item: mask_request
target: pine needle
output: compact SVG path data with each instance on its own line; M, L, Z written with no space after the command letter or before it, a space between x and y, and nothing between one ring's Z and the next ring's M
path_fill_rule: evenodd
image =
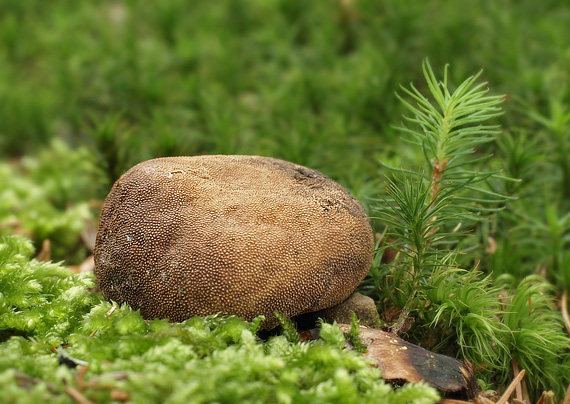
M525 370L523 368L518 374L515 378L510 384L507 388L504 393L501 397L496 403L497 404L506 404L509 398L515 390L520 384L525 374Z

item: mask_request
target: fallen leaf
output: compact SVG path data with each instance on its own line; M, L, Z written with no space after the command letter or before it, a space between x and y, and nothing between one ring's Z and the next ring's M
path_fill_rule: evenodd
M460 361L454 358L432 352L404 340L393 334L372 328L360 327L359 332L361 341L368 351L363 355L372 361L376 367L382 370L382 378L388 380L400 380L408 382L417 382L424 381L433 387L446 392L456 392L465 391L472 398L479 396L480 390L471 365ZM338 324L345 334L350 331L351 324Z

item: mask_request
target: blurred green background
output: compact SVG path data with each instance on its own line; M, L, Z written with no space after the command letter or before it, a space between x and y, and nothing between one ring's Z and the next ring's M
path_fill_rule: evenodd
M38 244L48 237L52 242L53 258L77 262L89 255L79 234L95 221L101 203L114 180L133 164L156 156L208 154L257 154L281 158L318 169L347 187L369 208L371 198L383 193L385 173L378 161L398 167L415 166L422 160L392 126L400 123L403 108L393 93L413 81L422 88L421 62L427 56L438 75L449 62L452 81L456 84L482 69L493 94L506 94L505 113L498 121L505 130L496 143L481 152L496 154L492 164L524 182L508 185L507 193L521 197L503 216L479 231L483 247L492 236L496 253L479 257L483 269L523 276L543 265L560 270L570 258L566 251L569 238L570 219L566 218L570 196L569 124L570 8L565 1L486 0L465 2L440 0L333 0L313 1L291 0L174 0L151 1L4 0L0 2L0 167L0 234L25 233Z

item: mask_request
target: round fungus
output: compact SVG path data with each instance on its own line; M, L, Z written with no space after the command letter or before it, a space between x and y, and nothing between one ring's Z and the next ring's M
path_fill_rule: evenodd
M146 319L160 318L181 321L195 315L234 314L250 320L259 315L266 316L265 329L279 324L274 312L290 317L334 306L349 297L365 276L371 264L373 247L373 235L366 213L361 204L340 185L317 171L285 161L267 157L210 155L206 156L159 158L143 162L131 168L113 186L102 209L94 253L97 284L106 299L128 304Z

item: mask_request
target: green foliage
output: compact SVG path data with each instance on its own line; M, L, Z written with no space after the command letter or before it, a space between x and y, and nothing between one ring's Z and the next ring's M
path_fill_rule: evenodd
M500 277L494 285L490 276L484 277L476 271L468 271L457 269L438 268L433 274L426 289L426 299L431 304L422 313L424 320L437 329L440 349L451 343L458 344L464 356L475 364L483 365L487 370L483 376L489 379L495 378L500 383L505 383L512 379L509 369L512 361L516 360L520 368L526 370L529 388L536 394L546 390L554 390L559 396L563 395L570 380L570 341L563 327L561 317L555 309L554 287L539 276L529 276L518 283L514 283L514 277L507 275ZM449 332L450 327L456 331L452 337Z
M389 286L385 280L392 280L391 286L396 292L387 291L389 296L394 296L404 311L394 329L398 332L409 313L411 307L416 306L416 295L443 255L461 226L486 219L484 215L497 209L494 205L504 201L505 197L482 187L482 183L497 177L497 173L470 169L470 166L484 162L488 156L474 158L475 147L491 141L498 127L491 125L481 125L484 120L500 115L499 105L503 97L485 95L489 90L481 90L485 83L476 84L479 75L468 78L451 93L448 88L448 69L445 69L443 83L437 80L429 64L424 61L424 74L432 101L424 96L412 85L412 90L404 90L416 103L412 104L399 97L414 116L405 118L407 122L414 124L413 129L402 125L399 129L412 139L406 138L410 143L420 148L424 157L426 171L391 169L406 176L401 182L402 187L393 182L388 185L388 197L377 209L380 220L389 226L387 237L397 240L391 246L397 248L402 258L394 265L384 268L379 278L384 287Z
M539 392L551 389L562 395L570 381L570 341L563 327L561 317L555 308L555 288L543 278L535 275L527 277L520 282L514 282L514 277L507 275L500 277L494 285L490 276L484 277L476 271L469 271L439 268L430 279L426 297L431 307L423 313L432 326L438 325L442 347L451 341L449 337L445 337L450 327L454 327L456 340L465 356L473 363L485 365L490 371L486 376L498 378L502 384L512 377L507 370L512 360L516 360L520 368L526 370L528 382L532 391Z
M560 394L565 390L570 382L570 341L564 329L560 315L555 309L555 288L537 275L528 277L517 283L513 282L513 277L504 277L498 281L508 292L508 296L502 316L502 321L512 332L507 341L509 351L522 369L527 369L529 383L536 391L552 389Z
M321 319L319 324L320 330L320 338L328 344L336 347L340 349L344 347L346 343L346 339L341 329L337 326L326 323Z
M562 190L561 198L567 208L570 201L570 129L570 107L567 103L566 96L567 86L564 74L556 73L547 77L548 98L546 104L546 111L540 111L544 108L538 108L525 103L524 108L525 113L533 120L539 124L541 129L547 131L548 135L545 138L547 145L546 150L548 150L547 161L554 166L555 178L542 185L545 189L552 186Z
M22 170L32 183L41 184L42 190L45 194L48 202L61 211L65 209L66 205L79 203L103 197L108 186L104 181L103 172L96 159L86 147L80 147L73 149L60 139L53 139L50 143L48 148L42 150L32 157L23 157L21 164Z
M282 334L286 337L288 341L293 342L299 342L300 338L295 326L291 319L287 318L277 311L274 312L274 313L278 320L282 328Z
M245 7L238 0L145 2L140 0L81 2L66 0L7 0L0 2L0 156L8 161L0 163L0 235L26 234L38 245L46 238L51 240L53 257L79 263L87 252L79 238L85 220L96 216L86 206L91 197L101 201L110 183L135 162L156 156L231 153L270 155L314 167L347 186L368 207L386 204L383 222L374 221L375 230L387 235L386 223L401 252L394 266L382 266L380 253L363 289L408 310L416 322L406 335L423 343L422 335L436 335L443 341L435 348L485 364L490 356L473 348L484 343L514 351L510 356L495 350L494 371L504 363L504 371L486 376L495 389L508 373L508 358L531 355L538 340L526 337L513 342L512 324L505 328L502 316L508 310L492 282L503 274L513 277L500 293L512 297L524 277L539 272L561 291L570 291L569 114L570 109L569 64L570 11L564 1L484 0L474 2L390 0L308 2L300 0L254 0ZM475 119L497 114L496 105L481 105L488 95L478 81L491 81L496 92L504 95L505 114L484 122L461 126L473 105L459 101L472 96L484 110ZM540 372L537 359L527 360L534 389L547 385L570 359L557 337L544 348L563 356L552 359L551 376ZM437 67L452 63L440 86L431 73L427 83L404 89L398 87L423 73L418 61L428 56ZM26 397L37 402L70 402L57 383L57 396L44 383L27 385ZM384 202L372 201L389 167L405 168L393 178ZM13 362L29 363L30 370L54 355L45 351L45 359L14 348ZM0 389L16 397L12 374L2 373ZM409 115L402 126L408 142L400 142L399 130L390 126L405 110ZM323 330L333 344L343 344L344 337L323 324ZM103 322L122 317L122 307L107 320L107 305L93 318ZM462 83L476 65L486 72L469 80L452 91L452 83ZM126 316L124 329L138 327L136 317ZM435 282L450 293L437 297ZM396 90L412 110L391 95ZM480 125L488 126L480 136L472 136ZM499 171L521 182L501 180ZM492 307L499 307L495 318L487 317ZM96 333L99 339L108 331L102 326ZM494 135L498 123L507 131ZM449 153L442 179L437 178ZM408 226L413 232L399 231L397 226ZM490 326L495 337L485 339ZM498 195L519 196L507 201ZM548 316L537 324L551 323ZM445 278L449 266L453 275Z
M439 337L441 346L451 342L459 345L462 355L467 358L473 363L483 366L495 372L505 372L509 367L511 351L503 340L508 337L510 330L500 319L501 304L497 296L499 291L493 285L490 277L482 277L478 271L466 271L454 268L452 262L443 262L443 266L435 268L425 288L425 300L431 304L423 313L425 319L432 327L438 325L441 331ZM452 338L449 337L449 328L455 331Z
M245 8L234 0L184 2L175 0L158 5L138 0L84 2L28 0L24 6L15 1L3 1L0 10L0 153L5 156L26 154L48 144L52 138L65 138L75 144L89 142L112 179L136 162L161 155L216 153L266 154L327 170L329 175L352 186L351 179L364 177L368 182L376 176L375 157L402 156L395 132L390 125L403 109L390 95L420 72L418 61L427 55L438 65L453 61L454 77L464 77L476 66L484 66L487 77L504 92L522 99L542 116L550 117L548 106L550 98L565 106L568 89L558 84L567 82L565 40L570 34L564 2L552 1L542 4L527 0L516 2L486 0L470 4L402 1L304 2L297 0L254 1ZM510 104L511 113L503 120L514 122L534 134L541 124ZM117 131L107 138L98 131L112 121ZM533 40L525 43L520 33Z
M0 236L16 233L24 234L32 238L38 246L43 240L48 239L53 243L52 254L56 259L65 258L76 261L85 255L78 248L80 237L86 220L93 220L94 216L89 207L88 201L100 195L103 178L90 152L84 148L73 150L60 140L54 140L49 148L41 152L37 156L24 158L19 166L0 162Z
M365 345L361 342L359 328L360 324L359 320L354 312L352 312L351 319L351 327L348 336L349 339L354 348L359 352L364 353L367 349Z
M400 189L393 181L389 185L389 191L392 197L379 209L379 219L388 225L390 230L386 237L394 237L394 242L389 245L396 248L401 255L402 264L397 266L383 266L380 273L375 275L375 279L393 302L402 307L408 302L410 307L414 305L415 295L421 284L431 272L441 252L432 245L443 240L441 234L435 235L440 224L446 224L449 219L455 219L454 215L446 215L442 210L446 205L448 198L440 196L430 204L430 190L422 181L405 180L404 188Z
M219 316L193 317L184 322L171 324L164 320L144 321L138 312L125 305L119 307L109 302L101 302L101 297L88 290L93 287L91 277L72 273L59 264L42 263L30 258L33 251L30 241L20 237L4 237L0 244L0 330L2 337L0 344L0 388L4 403L31 403L38 399L44 402L69 403L74 401L65 392L66 385L78 390L88 399L99 403L113 402L111 391L121 391L134 402L179 403L241 402L248 403L371 403L380 401L397 404L438 402L439 396L434 389L421 384L394 390L380 378L380 372L369 364L358 352L344 349L345 341L342 331L337 325L322 324L322 340L299 342L298 336L277 335L264 342L256 338L263 316L250 323L236 317ZM88 363L88 371L82 377L77 377L80 367L72 369L57 363L60 355Z
M498 125L483 125L479 123L502 114L499 106L503 97L486 95L489 90L484 88L486 83L476 83L482 72L467 79L450 94L448 79L448 65L445 69L442 83L438 81L428 62L424 60L423 69L427 85L435 104L427 98L411 83L411 91L402 86L403 92L415 100L416 105L410 103L397 94L399 99L413 115L404 117L407 122L421 126L421 132L402 126L400 130L411 136L411 143L421 148L426 160L426 164L442 174L440 181L444 178L450 180L456 176L460 178L467 176L473 179L467 183L480 182L476 172L462 169L466 164L460 158L475 152L474 147L493 140L493 135L497 134Z
M476 155L476 148L491 141L497 132L497 126L481 124L486 120L500 115L499 104L503 97L487 96L482 84L476 84L477 75L465 80L454 92L449 91L447 67L442 82L438 82L429 64L424 62L424 73L432 102L413 86L404 92L414 100L413 104L399 97L414 115L404 119L415 126L399 128L410 137L410 143L420 149L424 157L424 171L391 169L404 178L389 181L387 193L389 197L377 209L380 218L387 226L385 247L395 248L400 253L391 264L382 264L371 273L375 283L395 305L403 309L393 328L394 332L400 332L413 316L422 322L415 327L429 327L428 333L441 342L433 348L453 354L450 346L458 346L461 356L487 371L481 376L505 383L510 375L511 361L516 360L532 380L529 386L532 393L537 394L543 389L552 389L562 396L570 377L568 361L570 340L561 327L561 317L554 307L551 287L544 280L531 277L526 278L515 287L500 289L493 285L492 275L483 276L475 267L471 272L460 269L457 262L461 256L480 251L484 245L475 237L468 237L458 229L467 226L478 233L488 229L509 199L494 189L505 188L497 171L487 171L489 154ZM526 229L542 229L542 243L530 238L534 248L550 249L553 262L550 267L562 276L559 266L564 259L566 216L558 219L550 205L547 209L548 226L537 224L535 219L528 218ZM524 164L517 161L514 155L510 163L515 172L524 173ZM411 330L412 334L425 335L425 330ZM516 142L507 137L509 150ZM501 259L507 259L505 252L501 251ZM470 263L462 256L462 262Z
M14 334L41 338L41 343L50 346L63 344L70 332L76 328L82 317L98 299L86 289L94 286L92 275L74 275L66 268L59 264L39 262L30 258L33 253L33 248L29 240L15 236L0 237L0 332L3 340Z

